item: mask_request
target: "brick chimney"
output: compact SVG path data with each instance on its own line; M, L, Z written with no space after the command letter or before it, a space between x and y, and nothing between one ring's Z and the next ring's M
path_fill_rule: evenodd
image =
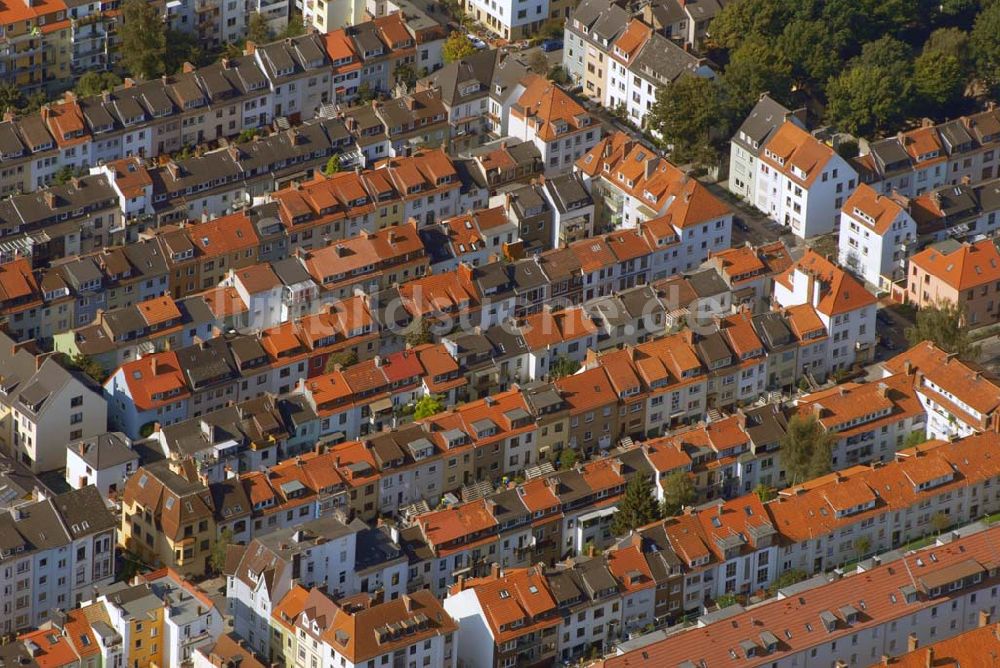
M907 651L910 653L914 652L918 649L919 645L919 639L915 633L910 633L907 637Z

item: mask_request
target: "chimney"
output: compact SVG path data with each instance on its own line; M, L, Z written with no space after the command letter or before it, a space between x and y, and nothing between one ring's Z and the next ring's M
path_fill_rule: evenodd
M925 663L925 668L933 668L934 662L934 651L932 647L928 647L926 650Z
M978 616L978 627L982 628L990 624L990 612L985 609L979 611Z
M888 387L886 383L880 382L877 387L878 393L880 397L885 398L887 395Z
M968 175L963 175L960 181L961 185L968 186L971 184L971 177Z
M135 87L136 84L134 79L130 77L126 77L123 82L124 88L131 88Z
M656 165L656 161L654 157L650 157L650 158L646 160L644 167L644 179L649 180L655 171Z
M193 73L196 69L192 63L185 61L182 66L182 73Z
M244 55L250 55L254 54L256 46L255 42L250 40L246 40L243 51Z
M907 637L907 651L910 653L914 652L918 649L919 645L919 639L915 633L910 633Z
M44 190L43 197L45 202L47 206L51 209L55 208L56 204L56 200L55 195L51 190Z
M413 613L415 608L415 602L409 595L405 594L402 596L405 608L408 613Z
M905 360L903 366L904 373L910 376L913 371L913 366L910 360Z
M491 566L491 577L494 579L500 579L500 567L498 563L492 561Z
M16 118L16 112L9 110L4 111L3 116L3 122L13 122Z
M50 113L50 108L48 104L43 104L40 109L40 113L43 121L47 121L49 117Z

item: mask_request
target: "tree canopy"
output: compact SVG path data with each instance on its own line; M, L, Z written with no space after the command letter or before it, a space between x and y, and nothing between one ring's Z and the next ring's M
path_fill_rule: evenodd
M448 37L442 48L442 55L445 63L451 63L462 59L470 55L475 52L475 47L466 35L459 31L453 31Z
M78 80L74 90L77 96L82 98L99 95L105 91L110 91L122 83L122 79L112 72L105 72L92 70L84 73Z
M685 75L668 86L661 86L657 91L656 99L646 119L648 128L659 136L661 143L672 148L671 159L677 163L699 162L704 164L717 163L720 152L712 139L714 129L720 137L728 134L725 130L725 115L722 108L719 84L714 80L692 75Z
M675 471L664 478L662 484L664 497L661 508L662 516L671 516L679 514L683 507L690 504L696 498L696 492L692 478L684 471Z
M552 364L550 368L550 376L554 379L558 379L566 376L575 374L581 367L581 363L564 355L557 358Z
M420 419L427 418L443 411L445 406L441 396L428 394L420 398L416 403L414 413L414 419Z
M134 76L144 79L150 79L158 76L164 72L164 61L167 50L167 43L165 26L154 5L143 0L125 0L122 6L122 23L118 31L121 42L120 50L123 67Z
M654 493L650 478L643 474L637 474L627 484L622 499L614 516L611 527L612 534L616 536L622 536L635 529L659 519L659 508Z
M926 306L917 312L914 325L906 330L905 335L911 346L916 345L923 341L930 341L946 352L955 354L964 359L975 359L979 353L979 347L974 345L964 324L964 312L959 305L943 301L936 306Z
M805 415L797 414L789 420L787 431L781 442L780 451L782 464L786 473L786 479L790 485L798 484L827 473L831 470L831 453L834 437L826 432L814 414Z
M252 12L248 20L247 31L247 39L257 44L265 44L272 40L272 34L266 18L258 12Z

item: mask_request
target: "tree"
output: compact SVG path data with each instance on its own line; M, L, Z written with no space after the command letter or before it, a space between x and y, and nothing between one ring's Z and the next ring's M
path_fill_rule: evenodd
M965 75L961 63L956 56L938 51L926 51L915 59L913 83L919 102L919 111L933 117L946 117L960 101L965 89Z
M409 347L414 347L433 342L433 335L430 322L426 319L421 318L420 320L413 323L410 328L405 337L406 342Z
M951 27L949 28L940 28L932 32L924 44L922 52L926 53L931 51L953 56L961 63L964 72L968 73L971 69L972 59L970 52L969 42L970 34L958 28Z
M122 83L121 79L112 72L105 72L92 70L83 74L77 82L75 89L76 95L81 98L99 95L105 91L110 91Z
M854 540L852 545L859 560L865 557L871 549L871 539L866 535L860 535Z
M723 609L739 603L739 600L735 594L727 592L719 596L715 601L716 604L719 609Z
M692 479L685 471L674 471L663 480L663 501L661 505L661 516L673 516L679 514L684 506L688 505L696 498L696 491Z
M420 398L416 403L414 414L414 419L423 419L434 415L443 411L445 407L441 396L427 394Z
M528 66L531 71L537 74L544 75L549 69L547 57L544 52L539 49L532 51L528 59Z
M790 98L792 83L792 67L785 55L778 50L772 42L761 39L753 39L745 42L731 54L730 61L721 78L722 85L730 111L733 116L742 120L759 100L761 94L766 92L779 101L786 101Z
M554 18L546 21L542 26L540 30L540 37L547 39L561 39L564 34L564 24L563 19L558 18Z
M559 468L562 470L567 470L573 468L578 460L578 456L576 450L571 447L566 447L561 450L559 458Z
M289 16L287 25L284 29L278 36L279 39L291 38L305 34L305 27L302 14L300 12L293 10Z
M905 113L908 103L908 95L903 92L909 86L898 79L889 68L872 65L857 65L848 69L828 82L826 89L828 99L827 120L839 129L860 136L868 136L894 125Z
M906 438L902 447L905 448L911 448L926 442L927 438L925 431L921 430L917 430L910 433Z
M814 90L822 91L827 81L843 67L843 60L840 54L842 46L839 34L831 32L826 24L820 20L797 19L787 24L777 42L779 51L784 54L792 66L792 72L795 80Z
M339 368L345 368L358 362L358 354L353 350L349 350L334 354L328 357L324 369L324 373L331 373Z
M13 81L0 81L0 114L9 110L16 110L22 105L24 100L22 90Z
M40 110L42 106L48 103L48 99L44 91L40 90L37 90L30 94L19 109L20 113L25 115L34 113Z
M926 306L917 312L914 326L907 329L905 333L910 346L914 346L924 341L929 341L946 352L955 354L964 359L975 359L979 353L979 347L973 344L969 336L967 328L963 326L964 312L959 305L947 302L941 302L934 306Z
M1000 2L993 2L980 12L975 21L969 38L970 50L975 56L977 67L977 76L983 80L987 85L994 88L1000 85L1000 41L997 37L1000 33Z
M805 571L793 569L783 573L774 580L768 588L768 592L769 596L774 596L779 590L790 586L807 579L808 575Z
M663 145L672 147L672 160L677 163L698 162L712 164L718 163L719 152L712 142L712 130L718 127L725 135L724 120L720 107L719 85L713 80L691 75L685 75L669 85L657 89L656 99L647 117L648 128L658 135Z
M231 529L227 528L220 533L218 538L212 547L209 557L209 564L213 571L217 572L221 572L225 565L228 547L233 541L234 535Z
M654 496L652 484L649 477L643 474L637 474L628 483L612 522L611 531L614 536L623 536L632 530L646 525L659 519L659 510L657 502Z
M90 357L81 353L77 353L69 358L63 358L67 366L86 375L99 384L103 384L107 374L102 366Z
M125 0L122 6L122 23L118 30L121 46L120 51L124 68L134 76L145 79L152 79L164 72L164 59L166 55L166 31L155 5L144 0Z
M565 68L561 65L556 65L550 69L546 77L558 85L566 85L570 83L571 79Z
M777 493L775 489L763 483L759 483L753 492L763 504L777 497Z
M781 442L781 461L790 484L797 484L829 472L831 465L831 452L834 438L828 434L813 414L806 415L796 414L789 420L788 429Z
M405 85L408 90L415 86L417 79L416 72L411 64L404 63L397 66L393 73L394 79L396 83Z
M70 181L77 173L75 169L70 165L63 165L53 174L52 181L57 185L64 185Z
M734 50L743 44L745 40L760 37L777 37L791 17L794 5L784 0L741 0L737 2L727 3L711 23L708 31L712 47Z
M574 374L581 368L581 363L564 355L557 358L552 364L550 368L550 375L553 379L557 379Z
M466 35L459 31L452 31L442 47L442 54L445 63L451 63L467 57L475 52L475 48L472 43Z
M366 104L375 99L377 94L368 81L364 81L358 86L357 93L359 103Z
M341 171L340 157L338 153L329 158L322 172L327 176L331 176Z
M205 52L199 40L191 33L172 30L168 30L166 52L164 58L164 70L168 75L181 71L185 63L190 63L196 67L205 64Z
M272 34L266 18L258 12L253 12L248 19L247 30L247 39L257 44L264 44L272 41Z
M933 514L930 519L931 526L939 535L952 525L952 521L948 514L939 511Z

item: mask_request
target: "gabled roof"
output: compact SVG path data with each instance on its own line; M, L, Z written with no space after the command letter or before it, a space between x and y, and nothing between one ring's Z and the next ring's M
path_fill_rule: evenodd
M958 291L966 290L1000 281L1000 253L992 239L984 239L973 244L965 243L950 252L934 246L929 247L909 258L912 264Z
M785 121L764 145L759 158L783 174L808 188L812 185L836 154L834 150L814 137L793 121Z
M819 301L813 305L819 312L829 317L876 304L877 300L859 281L845 271L809 248L800 259L785 273L775 279L789 290L793 290L795 281L807 279L810 274L820 282Z

